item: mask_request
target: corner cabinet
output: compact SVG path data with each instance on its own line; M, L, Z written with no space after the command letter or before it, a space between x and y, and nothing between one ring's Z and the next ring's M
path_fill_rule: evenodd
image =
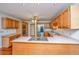
M65 12L63 12L56 17L55 19L50 22L50 27L53 28L67 29L79 29L79 25L78 27L79 23L79 6L75 5L73 5L68 8L63 11ZM54 25L55 24L57 25Z
M2 23L3 26L2 27L6 29L11 29L15 28L15 29L19 28L19 21L17 21L17 20L6 17L1 19L3 20Z

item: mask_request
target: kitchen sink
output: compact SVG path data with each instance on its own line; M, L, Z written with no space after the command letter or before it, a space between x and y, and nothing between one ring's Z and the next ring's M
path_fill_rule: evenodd
M39 38L32 37L32 38L27 41L48 41L46 37L41 37L43 38L37 37Z

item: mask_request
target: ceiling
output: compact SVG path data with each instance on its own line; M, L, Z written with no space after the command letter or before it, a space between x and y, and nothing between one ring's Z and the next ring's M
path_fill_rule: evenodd
M39 19L44 20L50 20L50 19L55 17L55 16L61 12L63 11L61 10L63 10L72 4L66 3L0 3L0 12L5 13L8 15L12 15L11 16L25 20L28 19L28 20L32 18L34 16L39 16Z

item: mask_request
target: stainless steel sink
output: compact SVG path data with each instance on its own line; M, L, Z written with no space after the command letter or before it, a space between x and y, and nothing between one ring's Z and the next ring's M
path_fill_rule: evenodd
M33 37L27 41L48 41L47 38L44 37L40 38L41 37L36 38Z

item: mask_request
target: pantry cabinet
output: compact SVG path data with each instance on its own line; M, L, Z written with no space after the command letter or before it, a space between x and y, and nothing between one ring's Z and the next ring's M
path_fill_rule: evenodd
M11 29L15 28L15 29L19 28L19 21L17 21L17 20L6 17L6 18L1 19L3 20L2 25L3 23L3 28L7 29Z
M52 19L54 20L50 22L50 27L53 28L67 29L79 29L79 25L78 27L79 23L79 6L75 5L74 5L70 6L70 7L66 9L54 19ZM55 25L54 26L54 24L55 24Z

